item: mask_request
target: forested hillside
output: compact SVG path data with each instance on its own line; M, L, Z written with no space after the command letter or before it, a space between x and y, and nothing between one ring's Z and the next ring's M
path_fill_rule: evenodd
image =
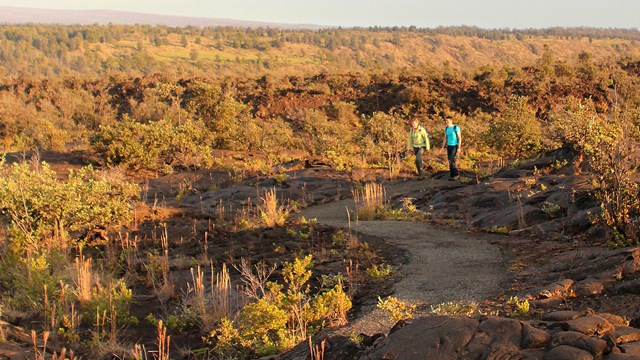
M540 30L487 30L471 27L420 29L415 27L305 30L214 28L176 28L161 26L80 26L14 25L0 27L0 75L12 77L21 76L50 77L64 75L92 76L106 74L123 74L136 76L158 72L171 73L182 77L201 76L212 77L233 76L239 73L251 76L266 74L309 75L323 71L330 72L412 70L427 71L459 71L470 72L479 66L516 67L531 65L545 53L568 62L574 62L583 52L598 60L639 56L640 50L638 30L574 28L559 28Z

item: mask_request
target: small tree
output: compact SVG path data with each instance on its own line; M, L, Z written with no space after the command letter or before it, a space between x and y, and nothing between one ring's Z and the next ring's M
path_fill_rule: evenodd
M369 162L376 164L381 164L393 171L397 158L397 154L405 148L406 144L407 129L405 123L400 117L380 112L376 112L370 117L362 116L362 127L356 137L362 156Z
M197 60L199 56L199 52L196 49L192 49L189 54L189 56L192 61L196 61Z
M184 96L187 111L193 115L198 120L203 122L205 126L210 132L212 138L210 143L213 148L220 148L236 150L244 150L259 143L259 130L254 120L251 116L249 107L236 99L218 85L200 81L193 81L186 89Z
M592 155L602 144L611 143L617 134L613 125L607 122L605 118L598 114L592 99L583 100L572 97L568 97L563 106L555 109L550 116L550 134L552 138L560 142L563 146L575 150L578 154L575 163L576 169L578 169L585 155Z
M636 142L630 140L625 132L614 143L602 143L594 152L590 163L592 170L592 184L596 196L601 202L601 213L597 219L612 229L614 233L614 245L619 246L628 246L640 243L640 198L639 186L635 178L637 169L640 164L640 151Z
M519 158L532 156L542 149L542 129L540 124L536 118L535 113L527 104L528 98L522 96L512 95L509 100L507 107L498 118L491 122L488 130L485 135L485 141L493 148L497 151L500 156L508 158Z

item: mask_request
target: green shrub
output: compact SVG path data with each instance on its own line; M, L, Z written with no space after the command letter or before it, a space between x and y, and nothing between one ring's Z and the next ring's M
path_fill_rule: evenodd
M637 144L624 134L613 144L602 145L594 151L590 161L592 186L596 197L601 203L601 211L595 219L612 229L617 246L624 244L635 245L640 243L640 201L639 196L640 188L635 178L639 161Z
M129 314L129 311L132 299L132 290L127 287L123 279L120 279L104 287L97 287L92 291L91 298L86 301L81 303L82 315L82 321L87 325L95 325L97 320L97 316L101 317L106 313L108 318L115 317L119 324L131 325L137 323L137 318Z
M375 112L371 117L363 116L361 120L362 126L356 135L355 140L360 149L360 152L368 164L380 166L392 170L396 165L398 153L406 148L406 138L408 131L406 124L400 117L380 112Z
M210 167L213 163L210 144L207 131L202 131L203 125L197 122L186 120L177 125L166 119L144 124L125 116L124 120L115 125L103 126L91 137L90 144L106 165L122 165L130 169L142 169L158 171L166 171L174 166L191 167Z
M365 269L368 276L375 280L380 280L387 277L391 275L393 271L392 267L388 264L384 264L378 265L379 264L375 264L369 268Z
M498 152L502 156L506 158L525 158L537 154L542 148L542 128L536 117L534 110L527 105L528 99L527 97L513 95L509 100L507 107L500 116L491 122L488 130L484 136L485 142Z
M500 226L494 225L488 230L493 233L506 234L510 231L508 227L504 226Z
M554 216L561 210L560 206L556 204L551 202L545 201L542 206L541 209L543 212L550 216Z
M282 272L284 285L272 282L267 283L268 292L265 296L243 307L234 323L229 320L223 320L220 326L208 335L208 344L216 343L215 351L221 356L235 356L239 358L247 358L278 353L306 340L309 335L325 325L334 326L346 324L346 313L352 307L351 298L345 293L341 280L329 290L312 296L307 283L311 277L312 257L309 255L303 258L297 258L292 262L284 263Z
M528 315L530 311L530 305L528 299L520 300L516 295L508 300L507 305L511 305L511 309L510 314L516 317L522 317Z
M572 97L567 98L562 106L555 109L550 113L550 133L553 139L559 142L564 146L572 149L578 152L575 162L577 168L585 155L592 155L598 148L601 144L612 143L617 136L617 128L603 116L597 112L594 102L590 99L584 100Z
M382 300L379 296L377 306L378 308L389 312L391 321L396 322L413 318L416 307L415 305L408 305L407 303L400 300L395 297L391 296L384 300Z
M464 301L452 301L439 304L435 306L431 306L431 313L436 315L457 316L468 316L472 315L477 312L478 308L478 304L476 302Z
M316 296L313 300L313 304L314 320L319 321L327 320L330 327L339 326L347 324L347 311L352 307L352 302L348 295L344 291L342 281L339 280L337 284L331 289Z
M236 99L219 85L196 80L188 84L184 95L187 111L194 116L198 123L202 123L211 135L210 143L213 148L218 148L236 150L252 149L253 145L261 143L259 136L261 131L250 114L250 108Z
M129 219L131 212L130 200L139 195L139 187L124 181L114 173L104 173L96 171L90 165L77 171L71 171L66 182L58 180L57 175L46 163L33 163L19 162L8 166L1 161L0 168L0 207L4 216L10 221L10 236L14 251L25 252L37 252L43 249L43 240L49 239L64 240L49 244L54 246L65 247L69 232L84 232L95 228L121 224Z

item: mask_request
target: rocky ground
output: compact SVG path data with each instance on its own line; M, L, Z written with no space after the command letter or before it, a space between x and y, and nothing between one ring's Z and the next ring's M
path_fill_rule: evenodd
M388 181L381 173L357 171L348 174L336 172L324 164L300 161L285 165L279 171L287 176L235 178L229 173L182 173L149 179L143 188L147 202L159 205L155 215L165 218L174 236L184 234L171 246L177 285L188 281L188 267L179 264L202 255L201 234L210 231L211 240L207 252L215 263L246 257L256 260L281 261L289 254L316 246L322 248L322 240L338 228L348 229L375 248L379 256L394 267L394 275L386 282L361 288L354 303L349 325L318 334L313 340L315 344L325 343L324 359L593 359L639 358L640 324L640 248L610 249L607 245L605 230L591 223L591 215L598 211L597 203L590 194L587 179L565 164L562 152L521 164L485 178L466 172L460 182L446 181L447 174L439 173L420 180L409 177ZM261 190L275 188L279 198L295 201L302 210L297 216L319 219L318 244L286 238L286 229L243 232L233 239L220 239L206 221L222 212L257 204ZM398 208L409 198L416 207L427 214L422 222L357 221L346 212L353 209L352 190L356 181L361 183L376 181L381 182L393 207ZM378 298L392 295L414 304L417 310L415 319L394 324L376 305ZM475 301L481 313L470 316L435 316L430 307L445 301ZM13 340L4 344L29 343L29 337L13 324L4 323L4 335ZM277 359L309 359L309 344L302 344ZM515 296L530 303L530 312L517 314L507 300ZM344 269L344 259L327 259L321 271L330 273ZM199 334L176 334L176 341L188 345L188 337L199 339ZM186 185L191 189L177 199L175 195ZM146 302L143 311L163 305ZM67 161L62 167L77 164Z
M449 286L436 292L446 296L435 301L466 299L481 294L479 301L494 312L471 316L440 316L420 314L413 320L404 321L380 331L382 320L372 321L369 329L361 332L361 344L350 342L349 331L361 331L363 322L357 321L349 329L324 334L315 340L318 345L324 341L326 359L605 359L640 358L640 301L639 292L640 247L613 250L608 247L604 229L592 224L590 216L598 212L598 205L590 194L585 176L577 175L572 167L558 167L558 154L511 169L506 169L492 177L476 181L470 173L462 184L443 181L447 174L436 174L416 188L417 180L387 184L398 193L392 197L397 207L402 198L409 196L420 209L432 214L427 224L407 224L404 231L384 223L379 223L379 235L411 255L399 271L410 278L422 269L422 282L445 279ZM424 250L425 241L435 243L437 258L448 265L433 272L432 264L419 254L427 254L435 249ZM458 254L465 241L477 242L476 257L484 260L476 263ZM530 311L519 315L508 302L511 297L529 301ZM412 284L401 280L394 284L392 294L405 298ZM285 355L281 359L303 359L309 351L307 344ZM423 236L412 235L417 241L396 241L412 228L421 229ZM486 231L505 234L487 239L483 237ZM460 285L456 278L461 272L469 282ZM443 225L448 226L444 236L433 231ZM436 250L452 242L456 245L442 253ZM421 297L425 304L432 303L426 290ZM559 205L553 212L545 208L551 204ZM376 309L361 318L373 317ZM465 261L476 265L470 270ZM329 217L328 222L339 225Z

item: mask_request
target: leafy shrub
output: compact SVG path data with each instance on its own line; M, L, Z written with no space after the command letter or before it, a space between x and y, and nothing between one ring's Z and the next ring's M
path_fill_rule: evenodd
M91 297L81 304L83 316L82 320L85 324L90 325L96 324L97 316L103 316L104 313L108 314L107 317L117 316L118 321L123 324L136 324L137 318L129 315L129 310L132 298L132 290L127 287L123 279L120 279L109 285L104 287L97 287L92 292Z
M472 315L477 312L478 308L478 304L474 302L464 301L456 301L454 302L447 302L439 304L435 306L431 306L431 313L436 315L457 316L468 316Z
M556 204L551 202L545 201L542 206L541 209L543 212L550 216L554 216L561 210L560 206Z
M507 234L510 231L508 227L504 226L501 226L495 225L491 227L489 231L493 233Z
M346 321L346 314L352 304L350 299L343 289L340 281L330 290L311 296L307 283L311 277L312 257L309 255L301 259L297 258L292 262L284 263L282 271L284 286L273 282L267 284L268 292L256 301L243 307L238 315L238 320L234 323L229 320L223 320L220 326L209 334L207 342L215 345L215 352L222 356L234 355L239 358L247 358L275 354L292 347L298 343L307 339L309 333L322 326L327 322L329 326L343 325Z
M342 281L340 279L337 284L331 289L316 296L313 301L314 315L314 320L320 321L327 320L329 327L339 326L347 324L347 311L351 308L352 304L351 300L348 295L344 292Z
M250 108L233 97L229 92L225 91L220 85L199 80L195 80L188 84L184 96L187 111L194 116L196 120L209 130L211 137L210 143L213 148L219 148L237 150L251 149L254 144L259 144L259 138L260 130L250 115Z
M2 214L10 220L10 232L14 251L37 252L43 248L41 241L50 238L66 240L70 232L81 232L100 227L120 224L129 219L131 212L130 200L139 195L138 185L129 184L114 174L102 173L95 170L90 166L69 173L69 179L65 182L58 180L57 175L46 163L31 163L21 162L6 166L3 160L0 164L0 206ZM54 246L67 246L66 242L57 242Z
M300 139L302 148L313 155L318 155L325 156L334 166L345 169L351 166L352 160L352 156L354 152L351 145L352 131L350 126L344 122L329 119L325 112L315 109L309 110L299 110L289 114L294 132Z
M240 336L248 341L250 347L258 354L262 355L275 354L280 350L278 344L283 336L283 332L286 328L289 315L286 310L279 306L277 299L281 294L274 294L275 298L265 297L247 305L243 308L239 315L238 322L239 332Z
M405 149L407 132L406 126L400 117L380 112L375 112L371 117L363 116L361 120L362 125L355 138L361 153L369 164L387 167L391 167L396 163L399 152Z
M211 166L213 162L207 132L202 130L202 124L192 121L185 121L176 126L166 119L146 124L137 122L126 116L124 120L116 125L103 126L91 137L90 142L93 148L107 165L123 165L128 168L133 169L161 170L166 171L174 166L193 167L204 167Z
M369 268L365 269L368 276L375 280L379 280L384 278L390 276L393 270L391 266L387 264L383 264L379 265L375 264Z
M414 305L409 305L395 297L391 296L384 300L382 300L379 296L377 306L378 308L389 312L391 321L396 322L402 320L413 319L416 306Z
M596 198L601 201L601 212L595 219L612 229L618 245L634 245L640 243L640 187L634 179L640 161L637 143L628 139L625 132L612 144L603 144L595 150L590 162L592 174L591 179Z
M528 299L520 300L516 295L508 300L507 304L512 306L510 313L513 316L520 317L528 315L530 311L530 305Z
M508 158L519 158L528 157L536 154L542 147L542 129L540 124L536 118L535 113L527 104L528 98L514 95L510 97L507 107L498 118L491 122L489 128L484 137L485 141L502 156Z
M585 155L592 155L601 144L612 143L618 134L615 126L609 122L602 116L597 113L594 102L590 99L584 100L570 97L565 100L564 105L553 110L550 115L550 133L553 139L560 142L564 146L576 150L578 153L576 164L577 168Z
M302 139L297 138L290 126L282 118L273 118L264 121L262 128L258 132L260 139L258 143L261 150L271 157L277 157L285 150L294 149L301 146L300 141Z

